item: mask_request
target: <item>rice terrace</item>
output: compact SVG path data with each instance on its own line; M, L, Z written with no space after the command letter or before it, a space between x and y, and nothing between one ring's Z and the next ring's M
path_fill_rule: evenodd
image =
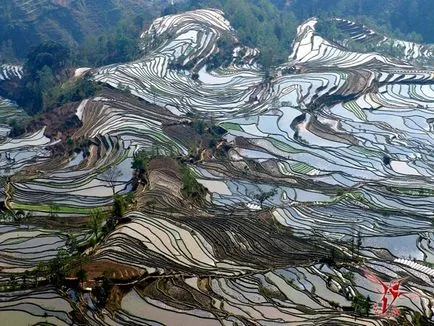
M130 40L119 34L127 52L112 48L106 54L79 62L56 41L31 48L26 60L3 60L0 69L0 325L228 325L434 325L434 43L402 40L357 21L335 16L309 15L299 22L284 54L251 45L241 24L228 19L234 13L209 1L205 5L151 15L148 23L140 21L140 38ZM37 22L50 8L80 6L74 1L7 1L19 7L22 22ZM172 1L167 8L183 8L184 1ZM84 51L104 42L96 38ZM61 11L52 11L51 18L61 17Z

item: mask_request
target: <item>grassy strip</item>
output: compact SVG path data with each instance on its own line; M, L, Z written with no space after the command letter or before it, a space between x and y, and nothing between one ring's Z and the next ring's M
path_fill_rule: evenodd
M346 103L342 106L351 112L358 118L361 120L366 121L367 119L367 117L365 113L361 107L354 101L351 101Z
M241 132L243 131L241 127L237 124L229 122L223 122L225 123L221 123L219 126L228 131L230 130L241 131Z
M369 158L369 156L373 156L381 158L385 157L384 156L384 154L382 152L370 149L357 146L351 146L350 148L355 151L359 153L367 155Z
M52 208L47 204L39 204L41 205L29 204L17 203L11 202L10 205L12 209L17 210L21 209L25 211L32 211L45 212L49 213L52 212ZM91 214L89 213L97 207L89 208L67 206L59 205L55 212L56 214L61 213L68 213L87 214Z
M299 162L300 163L295 163L295 164L291 166L291 168L294 172L303 174L307 174L315 169L311 166L305 163Z
M264 138L267 140L278 149L285 152L290 153L299 153L303 151L296 149L289 145L283 142L276 139L267 137L268 138Z

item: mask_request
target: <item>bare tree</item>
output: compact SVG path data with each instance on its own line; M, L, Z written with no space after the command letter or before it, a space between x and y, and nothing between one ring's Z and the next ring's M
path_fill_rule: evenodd
M111 167L105 171L102 175L105 181L107 181L112 189L113 193L114 196L115 194L115 187L119 179L123 174L119 167L115 166L116 167Z

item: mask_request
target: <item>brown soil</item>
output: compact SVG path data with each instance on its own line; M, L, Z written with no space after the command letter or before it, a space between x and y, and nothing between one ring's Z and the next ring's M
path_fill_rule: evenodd
M129 287L125 288L121 288L121 287L115 285L111 290L110 295L106 304L105 308L112 313L116 311L121 309L121 305L123 297L128 293L130 289Z
M78 106L81 102L72 102L50 111L42 114L31 122L28 127L28 131L37 131L46 125L45 135L50 138L55 139L59 139L66 140L67 136L72 136L76 130L78 130L81 125L81 123L76 115L76 111ZM67 123L74 121L75 123Z
M108 278L115 281L130 281L138 278L142 276L146 271L128 265L120 264L111 261L105 260L95 260L90 262L89 262L82 265L72 272L72 275L74 275L80 267L87 271L89 283L90 287L93 280L106 276Z
M144 190L138 193L136 197L138 204L139 210L147 210L150 202L154 202L156 206L169 207L168 202L174 204L182 199L181 189L182 187L181 175L178 163L173 159L166 157L159 157L150 161L147 172L148 174L148 185Z
M184 144L188 147L192 147L194 145L198 145L201 141L201 137L196 132L190 125L180 124L179 125L175 125L165 126L163 129L164 133L168 135L170 137L179 141L183 144Z

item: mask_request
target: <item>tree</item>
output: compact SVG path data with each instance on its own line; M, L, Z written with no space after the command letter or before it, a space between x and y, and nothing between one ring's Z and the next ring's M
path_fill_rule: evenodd
M183 166L181 170L182 174L182 183L183 181L182 193L185 197L193 201L198 202L202 202L206 196L207 190L204 186L197 181L192 172L187 166Z
M25 217L25 212L21 209L17 210L17 211L13 213L13 216L14 222L21 222Z
M88 225L92 230L92 231L95 236L95 238L98 238L98 235L101 228L101 225L104 219L104 212L100 209L93 209L90 214L90 220L88 224Z
M23 122L18 123L16 119L13 119L9 121L9 125L11 128L10 132L9 133L9 137L13 137L12 138L20 136L27 132L24 124Z
M87 280L88 276L87 271L82 268L80 268L75 274L75 275L77 278L80 284L81 284Z
M39 71L43 69L44 66L46 66L56 73L65 67L69 61L71 56L70 49L59 43L52 41L47 41L49 42L42 43L32 49L29 53L26 58L27 59L24 67L25 71L35 77Z
M105 307L106 304L110 294L111 290L113 287L113 282L106 276L107 272L104 272L102 283L95 286L93 290L93 294L94 294L100 307Z
M56 81L52 71L48 66L43 66L41 70L37 72L37 80L42 91L43 92L45 92L51 88L56 84Z
M26 289L28 285L27 283L28 279L27 279L29 274L30 273L26 270L23 275L22 278L21 290L22 289Z
M52 202L49 204L49 208L50 218L54 220L57 220L58 216L58 214L57 214L60 209L60 206L56 203Z
M78 244L77 237L73 234L71 232L71 235L70 233L66 242L66 246L68 247L68 252L69 254L73 254L77 249Z
M372 306L372 302L369 296L365 297L358 293L353 299L352 304L352 306L356 315L363 316L369 316L369 313Z
M278 190L274 189L269 191L264 191L260 190L260 192L256 194L253 195L253 198L259 201L261 209L263 208L263 203L270 198L276 195Z
M57 286L63 283L65 277L65 273L68 257L66 250L60 249L55 259L48 261L45 266L43 265L40 266L41 270L45 275L41 275L49 279L51 283Z
M127 208L127 204L125 200L122 196L118 195L115 195L114 197L113 208L113 216L117 218L120 218L124 216L126 212Z
M9 287L12 291L16 289L17 285L17 281L16 276L12 275L14 276L10 276L9 283Z
M33 274L35 278L35 282L37 288L39 281L39 279L42 277L47 277L48 273L48 264L43 262L39 262L36 267L33 271Z
M357 253L360 254L360 250L363 243L361 234L360 229L357 233L357 237L356 242Z
M387 166L388 164L389 166L392 160L389 156L385 155L383 157L383 164Z
M123 175L123 172L118 168L120 167L114 166L116 167L111 167L105 171L102 175L105 181L107 181L112 189L113 193L114 196L115 194L115 188L118 181Z

